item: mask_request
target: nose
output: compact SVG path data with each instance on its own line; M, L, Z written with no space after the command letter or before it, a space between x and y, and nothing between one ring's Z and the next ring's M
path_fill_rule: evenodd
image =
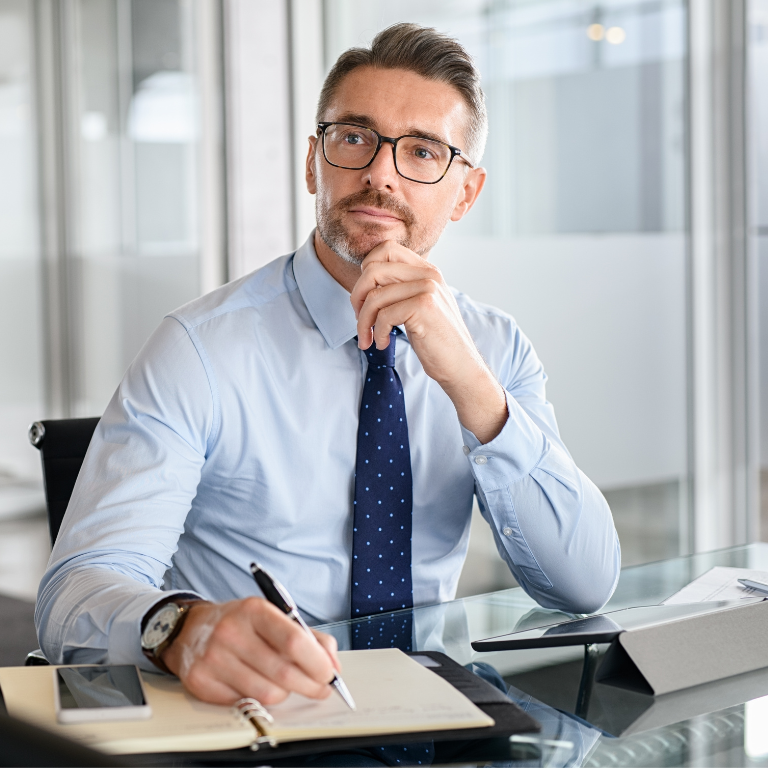
M381 190L394 191L399 187L399 176L396 169L395 160L395 146L387 142L383 142L376 156L370 166L364 169L366 174L365 180L372 188Z

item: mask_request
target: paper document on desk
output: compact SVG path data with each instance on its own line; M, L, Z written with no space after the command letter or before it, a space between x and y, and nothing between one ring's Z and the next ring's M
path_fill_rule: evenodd
M495 721L447 681L396 648L340 652L344 678L357 703L357 709L352 712L336 693L318 702L293 693L281 704L267 707L274 721L262 725L278 743L315 739L346 738L492 727ZM9 714L109 753L121 754L224 750L250 746L258 735L253 725L236 717L231 708L201 702L184 690L179 680L171 676L141 672L152 714L148 720L61 724L57 722L54 701L54 667L0 668L0 685Z
M768 583L768 571L763 571L744 568L726 567L714 567L663 602L665 605L703 602L762 597L767 597L762 593L739 584L738 579L747 579L764 583Z

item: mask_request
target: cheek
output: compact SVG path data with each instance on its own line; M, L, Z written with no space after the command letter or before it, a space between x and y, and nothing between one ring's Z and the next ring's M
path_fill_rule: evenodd
M421 195L411 203L417 222L425 229L431 229L445 226L454 210L456 202L456 193L452 190L441 190L438 194L434 187L428 187L430 194Z
M336 188L332 181L328 172L328 168L321 166L318 170L316 177L317 181L316 186L316 194L317 204L326 209L332 206L334 201L339 196L333 192Z
M321 204L329 207L338 201L360 188L355 186L354 174L330 166L322 161L316 168L316 193L317 199Z

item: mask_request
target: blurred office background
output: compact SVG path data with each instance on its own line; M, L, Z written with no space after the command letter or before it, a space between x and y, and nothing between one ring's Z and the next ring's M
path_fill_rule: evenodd
M447 230L433 256L451 284L514 315L535 346L550 376L548 392L569 450L611 503L627 565L760 539L762 510L768 510L768 0L366 0L0 0L0 588L31 597L48 554L39 455L27 442L26 427L37 418L100 415L131 359L167 311L298 246L314 226L313 200L303 186L303 163L321 81L340 51L369 41L380 28L404 19L434 26L460 39L478 61L488 102L490 136L483 164L489 169L488 186L472 214ZM512 583L479 520L460 587L464 595Z

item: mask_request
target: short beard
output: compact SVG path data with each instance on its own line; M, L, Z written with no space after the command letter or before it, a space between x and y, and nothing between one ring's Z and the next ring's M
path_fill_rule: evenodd
M362 235L353 238L343 223L343 214L353 207L364 205L390 211L403 221L407 233L397 240L399 244L423 256L431 250L432 243L425 247L415 247L414 231L416 223L415 217L409 206L393 197L374 189L364 189L340 200L332 206L324 206L321 194L316 197L316 215L319 235L328 247L342 259L348 263L359 266L372 249L384 241L379 226L373 221L362 226Z

